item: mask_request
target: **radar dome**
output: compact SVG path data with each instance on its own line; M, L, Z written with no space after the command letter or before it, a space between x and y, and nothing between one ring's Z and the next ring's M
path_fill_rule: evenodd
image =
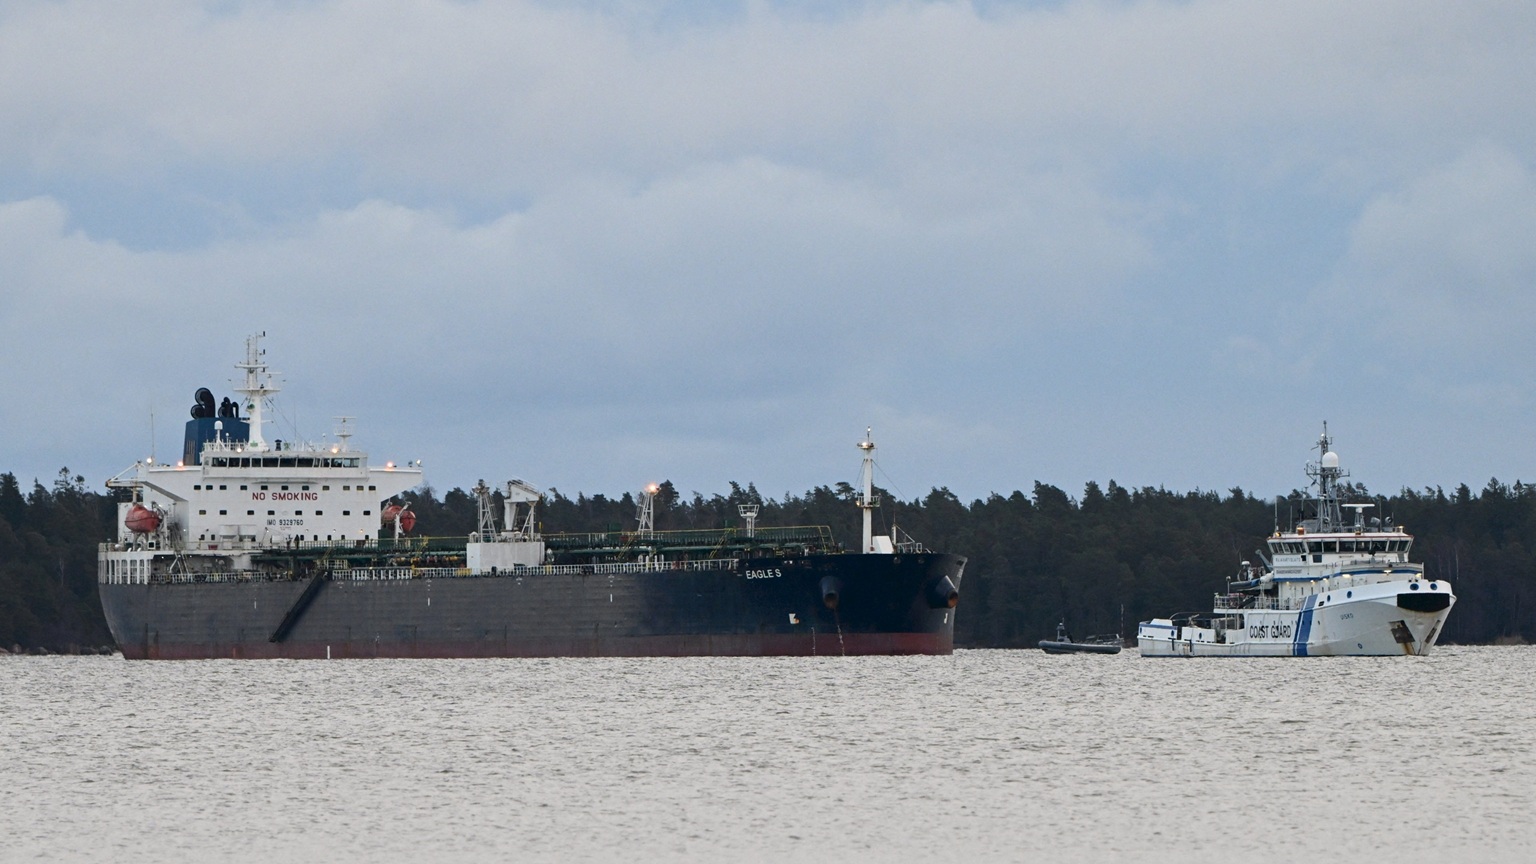
M1339 458L1337 452L1329 451L1322 456L1322 467L1326 469L1337 469L1339 466Z

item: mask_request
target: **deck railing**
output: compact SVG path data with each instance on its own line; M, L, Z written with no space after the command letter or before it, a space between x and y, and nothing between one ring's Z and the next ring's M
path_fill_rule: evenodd
M1262 597L1238 593L1234 594L1216 593L1214 597L1213 609L1241 611L1256 610L1264 611L1283 610L1294 610L1302 608L1303 600L1297 600Z
M518 566L501 569L494 573L451 567L389 567L337 568L324 571L332 581L395 581L445 579L480 579L531 578L566 575L615 575L672 572L735 570L738 564L737 559L709 559L693 561L670 561ZM219 572L154 574L148 577L103 576L100 581L109 584L178 584L298 581L309 578L309 574L290 571L223 571Z
M552 551L585 550L632 553L649 549L665 550L724 551L747 546L791 546L814 550L833 550L837 548L829 528L825 526L786 526L782 527L757 527L751 536L739 528L656 531L643 534L636 532L588 532L543 534L536 538ZM318 541L261 539L247 535L167 542L152 534L137 541L138 546L115 543L99 543L100 551L123 551L137 548L146 551L170 552L175 551L282 553L286 552L327 553L336 556L383 552L462 552L469 539L463 536L412 536Z

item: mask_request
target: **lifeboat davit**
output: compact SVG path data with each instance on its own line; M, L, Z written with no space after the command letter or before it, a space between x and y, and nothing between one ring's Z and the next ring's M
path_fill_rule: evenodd
M415 513L398 505L390 505L381 512L381 520L384 527L393 528L398 517L400 530L404 533L408 533L413 529L416 522Z
M124 525L131 531L138 534L147 534L155 532L161 524L161 518L159 514L139 503L135 503L126 514Z

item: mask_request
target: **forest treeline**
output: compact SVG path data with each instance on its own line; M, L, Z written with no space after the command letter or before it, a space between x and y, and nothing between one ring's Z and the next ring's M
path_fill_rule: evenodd
M1133 632L1136 621L1180 611L1209 611L1212 596L1278 525L1300 513L1305 496L1298 490L1283 499L1257 498L1236 487L1224 495L1212 491L1177 492L1148 487L1133 489L1090 481L1077 497L1051 485L964 502L943 487L906 502L882 492L876 518L882 534L893 525L927 547L968 556L956 633L957 644L972 647L1031 647L1062 619L1076 632ZM1442 637L1442 642L1536 641L1536 487L1517 482L1511 487L1494 479L1476 492L1463 484L1447 495L1440 487L1376 497L1360 486L1345 486L1346 500L1370 503L1416 536L1413 559L1424 562L1429 576L1451 580L1459 598ZM96 594L96 548L113 534L117 493L88 491L83 478L63 469L50 487L37 482L25 494L13 474L0 474L0 647L62 651L111 643ZM854 489L844 482L775 499L733 482L727 494L684 496L666 482L655 497L655 526L658 530L739 526L738 504L757 504L759 526L828 525L841 543L856 548L860 529ZM552 488L538 510L543 532L621 530L635 527L635 496L565 495ZM466 535L479 525L476 497L459 488L440 496L426 485L402 496L417 515L416 535Z

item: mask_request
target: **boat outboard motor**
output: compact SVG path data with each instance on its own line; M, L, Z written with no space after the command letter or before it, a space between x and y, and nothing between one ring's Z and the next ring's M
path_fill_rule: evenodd
M828 576L822 579L819 586L823 603L829 610L837 610L842 586L839 578Z
M931 585L927 593L929 606L934 609L947 608L955 608L958 602L958 589L948 576L944 576Z

